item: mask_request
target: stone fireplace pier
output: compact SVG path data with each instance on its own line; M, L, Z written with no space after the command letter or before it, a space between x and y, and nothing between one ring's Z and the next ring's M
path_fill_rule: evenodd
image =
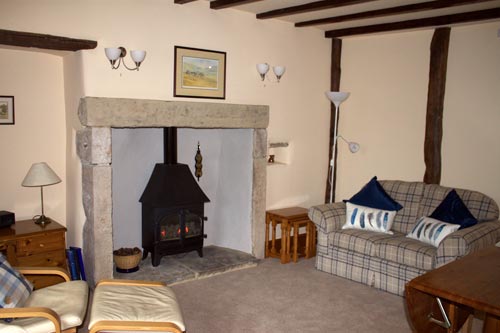
M84 128L78 131L76 139L77 152L82 164L82 195L86 219L83 232L83 242L84 262L89 282L93 284L102 279L113 278L112 195L112 151L111 128L152 128L173 127L223 129L253 129L251 226L252 238L252 255L258 258L263 258L265 237L263 223L265 215L267 148L267 128L269 121L269 107L260 105L245 105L217 103L170 101L93 97L85 97L80 100L78 112L80 121Z

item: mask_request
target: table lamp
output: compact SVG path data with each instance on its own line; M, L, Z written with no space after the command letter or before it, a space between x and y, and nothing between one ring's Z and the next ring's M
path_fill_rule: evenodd
M43 187L59 183L61 180L51 168L44 161L39 163L34 163L29 170L22 183L22 186L29 187L40 187L41 191L41 206L42 210L40 215L33 217L35 223L43 226L51 222L50 218L46 217L44 214L43 191Z

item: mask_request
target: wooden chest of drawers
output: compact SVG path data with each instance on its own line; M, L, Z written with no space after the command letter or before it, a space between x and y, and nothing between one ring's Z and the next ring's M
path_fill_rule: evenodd
M54 221L48 224L43 227L34 223L31 219L30 220L16 221L16 223L8 228L0 228L0 251L6 255L9 262L14 266L40 266L45 267L49 266L67 269L65 250L66 246L65 238L66 228ZM63 281L58 276L36 276L32 280L36 288L54 284Z

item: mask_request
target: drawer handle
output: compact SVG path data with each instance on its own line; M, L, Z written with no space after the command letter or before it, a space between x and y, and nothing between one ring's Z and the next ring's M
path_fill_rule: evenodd
M38 246L43 247L44 247L44 243L43 245L42 243Z

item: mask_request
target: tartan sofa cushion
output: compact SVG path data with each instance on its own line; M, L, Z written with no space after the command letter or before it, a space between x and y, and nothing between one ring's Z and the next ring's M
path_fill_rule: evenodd
M399 235L377 242L375 249L376 249L375 256L382 259L420 269L427 270L433 269L435 266L435 260L437 248L433 246L407 237L403 234L399 234Z
M494 220L499 220L499 208L496 202L492 199L480 192L455 188L457 193L474 217L480 222ZM451 188L433 184L427 184L425 187L422 200L420 204L419 216L429 216L444 199L448 193L453 189Z
M5 256L0 253L0 308L13 308L22 306L29 297L33 289L32 284L21 275L18 271L11 267Z
M393 223L392 230L404 233L408 233L413 227L416 221L419 217L419 208L422 198L424 190L424 183L420 182L410 182L394 180L381 180L380 183L386 191L392 198L403 206L403 209L399 210L396 215Z
M344 229L346 230L336 231L330 234L328 246L336 247L359 253L371 256L375 256L376 252L375 243L381 240L390 238L395 236L390 234L377 232L358 229Z

